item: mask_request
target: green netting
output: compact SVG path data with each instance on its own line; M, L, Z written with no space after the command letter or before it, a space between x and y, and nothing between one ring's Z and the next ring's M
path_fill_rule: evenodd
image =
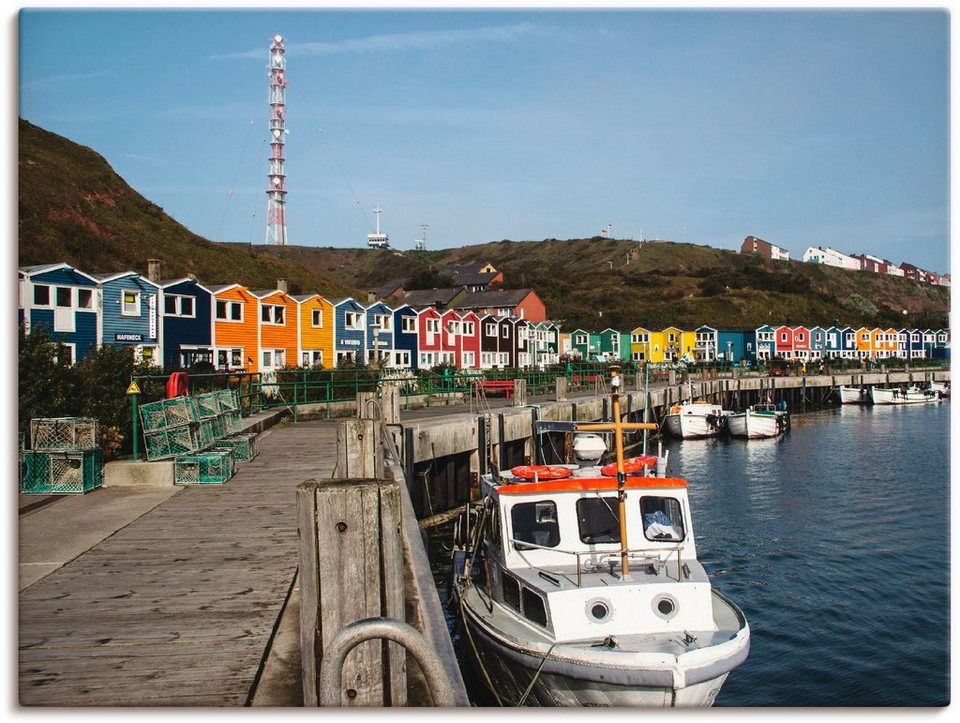
M182 396L169 399L161 400L140 405L140 412L143 428L145 433L176 427L196 421L200 418L195 400L190 397Z
M220 414L219 392L211 392L200 394L193 397L198 416L200 420L212 418Z
M102 485L102 455L99 449L68 451L45 451L27 450L23 452L23 477L21 485L21 491L28 494L82 494Z
M240 402L238 390L225 389L214 393L217 397L219 410L220 413L229 412L240 412Z
M225 453L228 457L230 464L230 476L235 475L238 461L233 447L228 445L223 445L219 441L214 447L204 451Z
M176 458L174 464L175 485L223 484L232 476L235 462L231 451L217 451L215 452L204 452Z
M92 449L98 446L97 433L97 421L91 418L71 417L61 418L38 418L32 419L30 424L31 436L31 448L35 450L81 450Z
M227 435L233 434L241 431L242 427L242 421L241 412L236 411L234 412L225 412L221 417L225 426L225 431Z
M245 433L228 436L216 443L218 447L223 447L228 446L232 448L238 462L247 462L252 460L258 453L256 440L258 435L254 433Z
M173 457L197 451L200 447L198 435L198 425L194 423L146 433L145 435L147 459L151 461Z
M220 417L214 417L209 419L202 419L199 423L199 428L198 438L199 448L203 449L211 446L218 440L226 436L227 434L224 420Z

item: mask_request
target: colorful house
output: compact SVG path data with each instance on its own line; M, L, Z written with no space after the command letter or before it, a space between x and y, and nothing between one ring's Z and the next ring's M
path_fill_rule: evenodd
M90 350L97 347L100 310L99 291L96 279L64 263L20 267L18 271L19 309L19 319L27 334L41 326L47 327L52 339L60 341L69 355L69 363L75 363L83 359Z
M597 353L600 360L610 362L620 360L620 333L616 330L608 327L598 334L598 349Z
M532 358L529 352L529 332L528 323L525 319L513 318L509 318L505 320L513 326L513 340L512 357L514 361L513 365L517 368L528 368L532 363Z
M651 331L645 328L637 327L630 332L630 352L631 360L635 362L645 362L652 361L651 354Z
M528 335L528 349L532 362L533 366L541 369L552 362L548 361L549 350L548 341L548 330L550 322L532 322L527 325Z
M480 317L472 311L461 314L460 327L460 338L459 343L460 353L459 357L460 361L459 368L464 369L480 369L481 346L480 331Z
M162 364L165 369L188 369L200 363L214 364L213 351L212 292L191 277L160 282L162 302L160 321L160 336L162 344Z
M805 361L811 360L810 335L809 328L802 326L796 326L790 328L792 338L793 350L793 358Z
M462 319L459 312L455 309L448 309L440 314L441 329L440 340L440 363L461 368L462 343Z
M260 373L271 374L288 366L295 367L300 363L299 353L300 349L299 335L300 327L298 313L300 308L296 300L280 288L271 290L253 290L249 292L259 300L259 321Z
M857 358L868 358L872 357L874 352L872 342L872 330L865 327L861 327L855 330Z
M620 335L619 345L620 353L619 361L626 363L631 361L631 334L628 332L622 332Z
M491 314L501 316L511 316L525 319L529 321L543 321L547 319L545 306L533 289L516 289L485 291L479 291L471 293L454 303L453 307L463 312L471 310L478 314Z
M361 364L365 362L366 323L365 307L351 297L339 299L332 299L334 327L334 353L336 366L351 364Z
M256 372L260 371L259 320L259 299L244 286L235 284L209 286L214 306L213 323L214 367L218 370Z
M842 357L842 330L835 325L824 330L823 358L838 358Z
M755 330L756 361L760 361L773 359L776 355L776 329L769 325L763 325Z
M888 328L876 328L871 331L871 344L873 349L873 353L876 358L891 358L897 356L898 332L896 329Z
M594 359L593 355L598 348L591 349L591 335L589 331L579 328L571 332L571 350L579 354L579 358L584 361L590 361Z
M507 368L510 363L510 349L503 339L500 324L500 318L490 314L479 315L480 345L480 369Z
M794 351L793 328L785 325L781 325L775 329L775 339L774 356L789 360L794 359Z
M706 325L698 327L695 331L694 354L694 359L699 362L712 362L717 360L719 353L719 347L718 330Z
M320 294L295 295L291 296L297 305L299 352L299 365L304 368L328 368L333 366L335 358L333 346L334 326L334 310L332 304Z
M100 343L133 348L135 360L161 365L159 313L160 286L134 271L116 273L100 273L90 274L98 283L101 311L99 318L98 338Z
M418 334L418 312L406 303L393 310L394 319L393 323L394 331L394 358L392 366L396 368L417 368Z
M394 325L393 310L382 301L378 301L365 308L366 337L364 358L366 363L381 366L392 366L394 359Z
M753 361L755 349L755 331L743 329L717 329L717 360L732 364L740 364L743 360Z
M819 326L808 327L809 341L810 359L818 360L823 358L825 349L826 330Z
M417 364L417 369L429 369L441 363L442 336L441 329L441 313L434 307L426 307L418 312L417 329L418 327Z
M936 332L936 343L933 349L931 358L942 359L946 359L950 358L950 342L949 331L941 329Z
M684 360L692 361L694 357L694 349L696 341L695 332L685 332L677 327L672 326L662 330L662 360L669 362Z

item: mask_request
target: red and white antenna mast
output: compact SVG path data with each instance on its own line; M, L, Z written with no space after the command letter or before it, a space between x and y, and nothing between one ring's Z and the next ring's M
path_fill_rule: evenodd
M288 82L285 76L286 64L284 54L284 39L279 35L275 35L271 42L269 63L267 67L270 80L269 99L271 114L269 127L271 152L269 162L266 223L266 245L287 245L287 231L285 209L285 199L286 193L284 163L284 148L285 136L288 132L285 126L285 93Z

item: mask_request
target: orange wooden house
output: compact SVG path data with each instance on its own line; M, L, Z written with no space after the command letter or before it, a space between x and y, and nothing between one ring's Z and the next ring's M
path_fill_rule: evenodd
M217 370L223 370L255 372L259 371L260 354L259 333L259 299L245 287L239 284L209 286L213 296L213 328L214 364Z
M249 292L259 300L259 344L260 348L259 369L260 373L271 373L289 366L297 366L299 362L298 314L299 306L295 299L281 289L253 290Z
M333 305L319 293L291 296L298 303L299 343L299 366L304 367L318 367L333 368L335 360L333 346L334 320Z

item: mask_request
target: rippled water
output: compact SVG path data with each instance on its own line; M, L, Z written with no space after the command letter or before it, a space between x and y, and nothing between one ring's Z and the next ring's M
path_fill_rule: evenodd
M751 652L746 662L730 674L716 701L716 706L941 706L949 702L949 403L911 407L846 407L794 416L792 430L781 440L693 440L669 442L669 473L688 479L700 558L718 589L733 599L744 611L751 626ZM470 689L480 690L468 667L463 668ZM476 691L476 704L490 703Z

